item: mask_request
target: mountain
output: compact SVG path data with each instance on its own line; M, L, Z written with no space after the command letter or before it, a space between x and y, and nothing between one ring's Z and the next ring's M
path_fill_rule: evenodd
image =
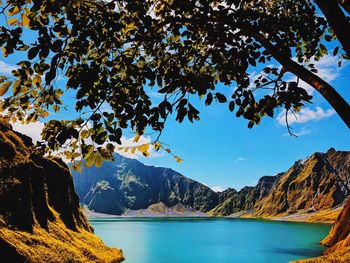
M140 161L126 158L116 153L114 161L104 162L101 168L92 167L83 169L81 173L77 172L73 172L73 177L76 190L82 204L86 205L89 209L96 212L119 215L131 210L147 209L150 205L161 202L170 207L180 203L186 206L202 212L207 212L215 207L219 202L219 198L218 194L206 186L193 180L187 178L172 169L143 165Z
M274 217L286 217L300 213L306 214L310 221L333 221L340 211L337 207L341 206L350 192L350 152L344 151L337 151L332 148L325 153L317 152L304 160L297 161L286 171L273 176L262 176L255 187L250 186L244 187L240 191L230 188L220 193L216 193L206 186L183 176L171 169L147 166L136 160L123 157L119 155L115 155L115 161L103 163L102 168L83 169L82 173L73 172L73 177L77 192L82 203L95 212L120 215L130 210L147 209L150 205L162 202L169 208L179 203L201 212L205 212L215 216L225 216L236 214L248 216L269 218Z
M223 192L219 193L219 205L210 211L210 214L216 216L226 216L235 213L243 211L249 211L253 209L257 201L268 195L271 190L279 180L281 176L281 174L274 176L264 176L259 179L258 184L254 187L249 187L247 186L243 188L238 192L235 189L231 188L228 189Z
M30 151L32 144L30 138L14 131L7 121L0 118L0 262L120 262L124 259L120 250L105 246L102 241L93 234L93 229L80 209L78 197L74 189L72 177L66 164L57 158L45 158Z
M306 159L295 162L293 166L286 171L275 176L266 176L261 178L255 187L246 187L238 192L232 189L227 190L219 195L220 204L209 212L214 215L228 215L242 211L247 212L254 217L272 217L283 216L300 212L309 213L333 209L342 204L349 193L350 181L350 152L344 151L337 151L332 148L325 153L315 153Z

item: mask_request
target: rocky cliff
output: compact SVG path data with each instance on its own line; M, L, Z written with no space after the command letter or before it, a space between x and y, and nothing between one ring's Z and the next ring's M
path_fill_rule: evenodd
M116 154L114 161L104 162L101 168L94 168L84 169L81 173L77 172L73 172L73 176L76 189L82 203L92 210L96 212L120 215L129 210L147 209L150 205L161 202L170 207L180 203L188 207L191 207L198 211L205 212L209 211L219 203L219 196L208 187L193 180L186 178L177 172L170 169L150 166L147 166L136 160L126 158Z
M327 153L316 153L305 159L295 162L293 166L286 171L275 176L266 176L261 178L255 187L246 187L239 191L233 189L229 189L220 194L220 201L219 205L209 212L214 215L228 215L244 211L255 217L275 217L298 213L311 213L333 209L342 204L349 194L350 162L350 152L342 151L337 151L332 148ZM328 215L330 218L334 217Z
M219 194L219 198L220 202L219 205L210 211L210 215L221 216L225 216L242 211L253 211L254 206L258 200L260 200L269 194L271 190L279 180L281 175L280 174L275 176L265 176L260 178L257 185L254 187L244 187L238 192L234 189L230 188Z
M335 207L343 202L349 193L348 182L350 174L350 170L345 169L350 159L350 152L342 152L331 149L325 153L316 153L304 160L296 162L288 171L284 173L267 196L259 200L254 207L254 214L258 216L272 216L285 213L290 214L300 211L304 211L311 212L330 209Z
M78 197L75 192L72 177L66 164L59 159L43 157L30 153L31 139L13 131L10 125L0 118L0 262L119 262L124 259L120 250L106 247L101 240L93 234L93 230L80 210Z
M346 263L350 262L350 199L349 197L343 209L339 215L331 230L329 234L322 242L323 245L328 246L323 256L317 258L313 258L305 260L295 261L301 263L303 262L306 263Z

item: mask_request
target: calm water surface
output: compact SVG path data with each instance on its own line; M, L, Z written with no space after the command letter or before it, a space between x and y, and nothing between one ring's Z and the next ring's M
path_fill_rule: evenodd
M330 225L319 224L296 223L241 219L163 219L135 218L133 219L94 219L90 221L95 229L95 233L102 238L107 245L122 248L126 259L125 263L237 263L264 262L268 263L287 262L297 259L311 257L320 255L324 249L318 242L326 236L330 228Z

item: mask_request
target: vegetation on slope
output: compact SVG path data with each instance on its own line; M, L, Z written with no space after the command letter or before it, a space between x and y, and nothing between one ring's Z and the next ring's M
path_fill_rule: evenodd
M74 190L73 181L68 168L61 160L53 158L44 158L30 152L31 139L13 131L10 125L0 118L0 261L13 262L117 262L123 261L123 256L120 250L106 247L101 240L94 235L91 227L79 207L79 200Z

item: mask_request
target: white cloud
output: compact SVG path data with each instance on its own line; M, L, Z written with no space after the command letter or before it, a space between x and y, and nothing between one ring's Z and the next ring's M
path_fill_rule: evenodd
M44 126L44 123L38 121L36 122L27 124L23 124L20 122L11 123L14 130L21 133L26 135L32 138L33 142L34 143L35 143L42 140L41 135L42 130Z
M42 140L41 135L42 130L44 127L44 123L38 121L36 122L27 124L23 124L20 122L11 123L14 130L21 133L26 135L32 138L34 144L35 143ZM133 142L133 138L127 138L124 136L122 136L121 141L123 145L116 145L116 147L127 147L140 145L152 142L150 136L141 136L137 143ZM137 151L133 154L129 150L128 152L122 151L117 150L116 152L125 157L133 159L137 159L143 155L141 152ZM149 158L155 158L164 156L165 152L161 149L157 152L152 145L149 148L149 154L150 152ZM60 154L60 151L56 152Z
M300 131L295 131L297 132L293 131L293 133L294 135L300 137L298 136L308 135L306 134L311 134L311 130L304 127L302 127ZM284 133L283 136L290 136L290 134L288 133Z
M235 161L236 163L239 162L244 161L248 161L248 158L240 156L238 158L237 157Z
M306 123L310 121L315 121L330 117L336 113L333 109L329 109L325 110L320 107L316 107L315 111L311 109L307 107L308 108L302 108L300 112L293 114L292 112L288 112L288 122L290 125L294 123ZM285 116L286 112L284 109L277 117L277 120L280 125L286 126Z
M7 75L11 75L12 71L17 69L17 67L10 65L0 60L0 74Z
M226 190L226 188L222 188L224 187L217 185L219 186L215 186L209 187L215 192L222 192Z
M326 55L319 61L310 61L310 64L314 64L316 69L319 71L315 74L325 81L330 83L338 77L340 76L341 72L341 71L345 66L345 65L339 68L337 64L339 59L338 58L331 55ZM303 81L299 81L299 86L303 88L311 95L312 95L315 90L315 89ZM296 81L297 77L293 77L293 78L288 81Z

